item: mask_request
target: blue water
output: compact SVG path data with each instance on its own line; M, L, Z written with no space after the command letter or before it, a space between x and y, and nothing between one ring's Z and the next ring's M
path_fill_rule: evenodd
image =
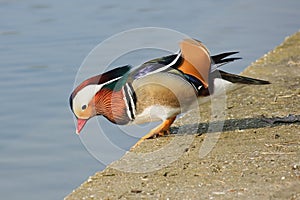
M1 71L0 76L1 104L0 117L1 121L0 128L0 189L1 199L61 199L82 183L86 178L105 167L88 153L75 132L74 122L68 106L68 98L73 86L75 76L80 65L90 50L99 43L114 34L128 29L147 26L165 27L179 31L201 40L207 45L212 53L217 53L228 50L239 50L241 55L244 59L223 68L228 71L238 73L255 60L282 42L285 37L299 30L300 26L300 0L290 0L282 1L278 0L230 1L202 1L194 0L184 4L180 1L130 1L114 2L86 1L30 0L26 1L8 0L0 0L0 61Z

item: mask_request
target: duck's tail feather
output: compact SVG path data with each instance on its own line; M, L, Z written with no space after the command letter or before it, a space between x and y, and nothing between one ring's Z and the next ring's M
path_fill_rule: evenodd
M255 85L259 85L270 84L270 82L268 81L246 77L238 75L225 72L221 70L217 70L219 67L230 62L241 59L241 57L236 57L226 58L228 57L235 54L240 53L238 51L234 51L230 52L227 52L219 54L210 57L215 65L211 70L213 74L216 73L220 73L220 74L222 78L223 79L232 83L249 84Z
M270 84L270 82L268 81L257 79L252 78L238 75L229 73L219 70L218 71L223 79L232 83L246 84L255 85L261 85Z
M218 67L222 65L226 64L230 62L234 62L232 61L240 59L242 58L240 57L227 58L227 57L238 53L240 52L235 51L233 52L228 52L219 54L212 56L211 57L212 60L214 64L218 65Z

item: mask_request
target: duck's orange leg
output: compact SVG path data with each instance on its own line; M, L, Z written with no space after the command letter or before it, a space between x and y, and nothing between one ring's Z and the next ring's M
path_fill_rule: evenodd
M138 146L145 140L151 138L155 136L163 136L170 133L169 129L172 123L175 121L176 117L176 116L169 118L164 121L163 122L163 123L153 129L139 140L131 149L132 150Z

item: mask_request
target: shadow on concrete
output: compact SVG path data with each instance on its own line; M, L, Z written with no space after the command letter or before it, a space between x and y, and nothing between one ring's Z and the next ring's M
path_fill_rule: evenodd
M224 123L222 130L222 132L239 130L254 129L269 127L283 126L289 124L295 124L295 123L300 125L300 115L292 115L290 114L284 117L277 117L267 118L263 116L255 118L232 119L231 119L223 121L219 121L206 123L199 123L198 126L194 124L188 124L180 127L181 130L185 130L185 134L190 132L194 132L195 134L195 131L190 131L192 126L193 127L199 127L197 129L197 134L202 135L200 134L211 133L221 130L219 129L212 129L208 127L211 127L220 126L220 124ZM171 133L176 134L178 133L179 127L171 127Z

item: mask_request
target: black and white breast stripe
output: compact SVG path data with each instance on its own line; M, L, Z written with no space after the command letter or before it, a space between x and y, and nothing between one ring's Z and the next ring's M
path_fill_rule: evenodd
M131 121L133 121L134 120L136 115L135 111L136 100L136 96L131 85L132 84L126 83L123 88L124 96L125 94L124 99L127 111L127 114Z

